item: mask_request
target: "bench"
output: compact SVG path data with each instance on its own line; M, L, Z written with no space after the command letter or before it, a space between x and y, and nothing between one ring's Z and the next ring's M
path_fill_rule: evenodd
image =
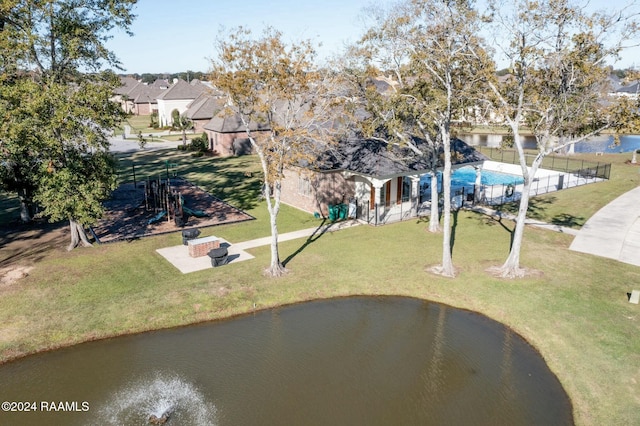
M220 247L220 238L213 236L208 237L199 238L188 240L187 243L190 257L199 257L207 255L210 250L215 249Z

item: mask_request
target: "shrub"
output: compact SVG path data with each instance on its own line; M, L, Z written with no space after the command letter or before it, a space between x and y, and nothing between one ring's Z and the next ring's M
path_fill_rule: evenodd
M192 139L189 146L189 150L193 151L204 152L208 149L208 138L205 132L202 135L196 138Z

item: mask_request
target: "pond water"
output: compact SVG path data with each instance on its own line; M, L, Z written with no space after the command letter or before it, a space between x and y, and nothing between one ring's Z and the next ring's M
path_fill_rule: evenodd
M599 137L583 142L578 143L575 145L574 152L581 153L603 152L606 153L622 153L631 152L640 148L640 135L628 135L620 137L619 144L615 144L613 136L607 137Z
M357 297L310 302L261 312L229 320L100 341L33 356L0 366L0 394L4 401L35 402L39 410L34 412L0 412L0 424L21 425L63 424L68 425L103 424L124 425L147 424L149 416L170 413L168 425L325 425L329 424L406 425L472 424L477 425L573 425L572 406L564 390L536 351L520 337L497 322L477 314L426 301L397 297ZM72 412L41 410L41 403L67 402Z
M602 136L591 138L585 141L575 144L574 152L579 153L591 153L595 152L612 153L621 153L632 152L633 150L640 149L640 135L625 135L620 137L619 144L615 144L613 136ZM490 147L497 148L501 146L504 136L499 134L463 134L457 136L472 146ZM537 145L535 138L532 136L523 136L523 145L525 149L536 149Z

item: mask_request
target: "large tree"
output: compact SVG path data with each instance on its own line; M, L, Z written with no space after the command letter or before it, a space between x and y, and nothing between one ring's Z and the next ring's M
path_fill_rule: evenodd
M218 56L213 60L212 81L216 87L227 95L227 113L236 115L241 121L248 139L260 159L264 178L263 191L270 217L271 235L271 263L264 273L274 277L287 273L279 258L277 219L280 207L281 183L287 166L312 165L318 154L330 141L329 127L322 125L332 103L325 91L329 86L323 80L324 74L319 71L314 63L315 51L309 40L288 44L283 42L281 33L271 28L266 28L260 37L254 38L249 30L239 27L229 32L227 36L218 41ZM267 134L254 132L258 123L262 129L268 129Z
M520 267L520 257L530 190L536 173L546 155L564 151L570 146L609 128L620 130L637 120L637 105L632 107L627 99L607 98L607 79L610 71L605 60L617 57L626 42L637 33L637 27L631 15L621 12L588 14L581 5L577 5L568 0L517 0L506 5L500 2L492 2L493 19L501 34L509 34L506 38L501 37L495 43L502 48L498 53L504 55L510 62L509 74L498 84L488 81L488 86L511 131L524 179L524 187L521 196L509 255L505 262L497 271L502 277L519 277L527 272ZM529 162L523 145L522 130L523 125L534 134L537 144L537 152Z
M18 191L23 202L23 219L28 221L29 203L34 199L42 207L44 215L54 221L64 217L70 221L72 248L81 240L86 240L84 227L98 219L102 212L101 202L113 187L114 163L108 159L108 133L125 115L109 98L120 80L113 73L99 71L105 66L119 66L116 57L104 46L113 27L128 28L134 18L130 11L137 0L54 0L42 1L12 0L0 3L0 80L3 88L0 92L0 156L2 187Z
M371 85L366 88L367 109L370 119L365 122L371 136L407 146L416 153L432 159L433 179L435 183L435 169L442 163L443 199L443 239L442 264L432 270L446 276L455 276L451 250L451 149L452 123L461 121L466 108L479 102L477 94L478 81L493 74L493 63L480 47L479 30L479 16L473 8L473 2L468 0L433 1L427 0L407 0L377 14L374 24L364 37L361 50L369 61L369 70L380 70L389 74L385 78L391 88L381 95ZM432 184L431 231L439 229L437 185ZM428 149L419 149L413 141L416 136L428 141ZM441 151L443 158L438 158Z

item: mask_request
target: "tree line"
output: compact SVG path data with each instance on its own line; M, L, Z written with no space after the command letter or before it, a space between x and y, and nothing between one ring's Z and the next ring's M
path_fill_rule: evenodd
M119 73L120 76L133 78L144 83L151 84L158 80L166 80L171 83L175 79L180 79L189 82L195 79L203 81L208 79L208 73L197 71L186 70L185 72L171 73Z

